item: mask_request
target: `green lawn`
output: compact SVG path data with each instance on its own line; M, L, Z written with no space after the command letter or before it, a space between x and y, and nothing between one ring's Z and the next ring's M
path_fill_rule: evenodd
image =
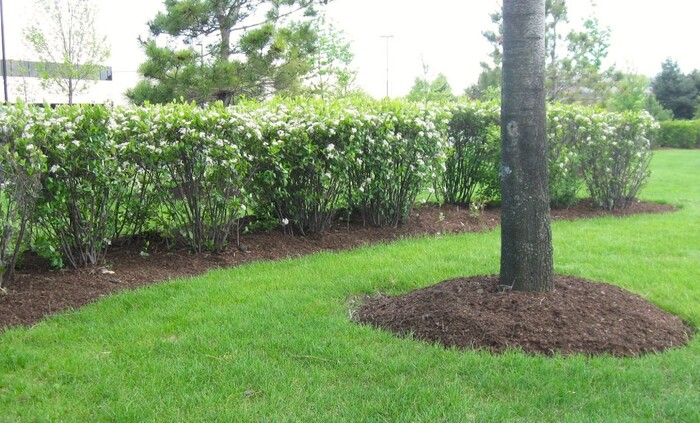
M497 273L500 235L493 232L405 241L336 254L324 253L297 260L249 265L115 295L83 309L46 320L32 329L12 329L0 335L0 421L404 421L616 421L700 421L700 340L694 339L688 347L642 358L532 357L516 352L495 356L481 352L461 352L396 337L347 321L354 297L379 291L398 293L461 275ZM652 165L654 175L643 193L644 199L676 204L683 210L672 214L599 219L554 223L556 271L620 285L700 326L700 151L658 151Z

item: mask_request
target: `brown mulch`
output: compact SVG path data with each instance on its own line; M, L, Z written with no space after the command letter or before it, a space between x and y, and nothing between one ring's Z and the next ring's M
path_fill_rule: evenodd
M685 345L693 335L693 329L677 317L666 312L639 296L612 285L593 282L571 276L555 276L555 291L543 293L511 291L500 285L497 275L453 279L396 297L383 296L367 299L354 315L355 321L372 325L402 335L412 334L414 338L462 349L484 349L494 352L503 352L509 349L518 348L527 353L548 355L559 354L566 355L579 353L588 355L607 354L618 356L637 356L651 352L658 352Z
M469 210L453 206L438 207L428 205L415 209L409 222L397 228L383 228L365 227L357 223L335 223L326 233L308 236L288 235L277 229L261 233L241 235L242 249L232 247L220 255L194 255L183 249L169 249L163 241L152 240L146 247L143 241L124 246L113 246L108 252L106 265L82 269L52 270L45 261L27 253L17 279L5 286L6 293L0 293L0 332L7 327L33 324L45 317L65 310L82 306L111 293L183 276L197 275L213 268L231 267L250 262L300 256L320 251L336 251L408 237L490 230L500 223L500 210L487 209L477 216L470 215ZM577 219L611 214L619 216L640 213L654 213L674 211L671 206L639 202L622 212L611 213L599 210L586 201L569 208L551 211L553 219Z

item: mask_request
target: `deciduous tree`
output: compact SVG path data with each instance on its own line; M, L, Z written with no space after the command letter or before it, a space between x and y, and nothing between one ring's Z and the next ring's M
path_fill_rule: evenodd
M545 0L503 0L503 9L502 124L502 166L500 170L502 199L501 260L500 283L520 291L551 291L554 285L553 260L549 209L545 98Z
M350 43L346 39L344 33L323 17L312 23L312 29L316 34L316 53L310 57L311 63L311 70L305 78L312 94L324 97L328 95L345 95L352 91L358 72L350 66L354 58Z
M634 73L623 73L621 72L615 75L615 89L608 100L607 107L609 110L617 112L630 111L639 111L644 110L647 98L650 95L648 91L652 82L648 77Z
M646 76L631 72L617 72L613 78L614 86L606 103L606 108L614 112L635 111L641 111L645 110L651 114L656 120L667 120L672 118L672 112L663 108L650 91L651 83L651 79Z
M96 80L99 74L104 68L104 62L109 56L110 50L105 37L98 34L96 26L97 9L91 0L35 0L34 9L37 13L32 24L23 30L26 38L42 65L40 74L44 87L66 95L68 99L68 103L72 105L75 94L85 93Z
M547 97L550 101L556 97L560 91L562 82L561 80L561 45L564 38L561 32L561 23L568 23L568 10L565 0L546 0L545 5L545 38L546 64L546 83Z
M450 85L445 74L438 74L433 80L429 80L427 76L421 77L417 77L406 99L410 101L451 101L455 99Z
M612 85L611 78L614 71L613 67L603 68L603 61L608 56L609 41L611 32L609 28L601 28L598 20L594 17L590 17L584 20L582 31L571 31L567 36L567 47L568 53L556 66L560 67L560 80L559 89L550 91L548 95L548 101L559 101L569 103L598 104L604 102Z
M497 98L500 98L501 74L501 68L492 66L485 62L480 63L482 69L478 77L477 83L465 88L464 95L472 99L487 100L492 100L493 93L497 93Z
M582 29L565 31L564 25L569 23L568 8L565 0L545 0L545 9L546 97L549 102L557 101L571 103L575 102L591 104L603 102L610 86L610 77L613 72L612 68L603 68L603 61L607 56L610 34L610 28L601 28L595 16L583 20ZM477 98L489 88L496 85L498 80L494 79L492 75L498 75L501 66L503 34L502 13L497 12L490 15L491 20L497 29L481 32L492 47L491 57L493 64L482 63L482 70L477 84L467 90L470 95Z

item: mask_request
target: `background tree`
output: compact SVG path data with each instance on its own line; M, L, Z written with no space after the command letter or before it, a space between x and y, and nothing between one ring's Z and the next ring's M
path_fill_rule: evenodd
M607 108L612 111L618 112L629 111L640 111L645 109L646 104L646 100L649 95L649 89L652 81L648 77L634 73L626 73L620 72L615 75L615 90L611 94L607 102Z
M97 9L91 0L34 0L34 9L36 13L33 23L24 30L25 38L34 51L42 65L41 71L42 85L46 88L67 96L69 104L73 104L74 95L86 92L104 68L103 62L109 57L110 51L105 36L99 36L96 27Z
M692 71L690 75L694 82L697 90L698 90L698 95L696 99L696 110L694 118L696 119L700 119L700 70L696 69Z
M503 62L501 126L502 152L501 182L502 200L501 261L500 283L521 291L548 291L554 288L553 261L549 209L545 98L545 0L503 0Z
M35 80L36 78L31 77L31 71L29 67L18 67L19 73L18 77L13 78L9 86L9 90L14 98L25 103L36 103L37 101L41 102L42 98L37 98L38 89L41 84ZM23 58L19 61L29 62L28 58Z
M484 100L488 93L496 90L500 90L501 80L502 46L503 34L502 11L499 10L489 15L492 23L496 26L496 31L492 30L482 31L482 36L493 46L490 55L492 63L484 62L479 63L482 69L479 75L477 83L465 89L465 94L472 99L479 99Z
M351 67L354 56L350 44L345 37L344 33L323 17L313 21L312 28L316 35L316 53L310 57L311 63L311 70L305 77L310 93L324 97L328 95L346 95L354 89L354 85L357 75L357 71Z
M423 76L415 79L414 84L406 97L407 100L412 101L451 101L456 100L446 76L444 74L440 73L431 81L428 76L429 67L425 64L423 64L424 72Z
M142 42L148 60L138 69L147 78L126 94L133 102L140 103L144 101L161 102L183 97L201 102L221 100L227 105L238 97L261 98L274 93L294 93L302 90L302 79L312 68L312 57L316 53L317 37L308 19L304 22L290 22L289 18L295 16L306 17L315 15L315 5L324 4L329 0L165 0L165 11L160 13L149 23L151 38ZM170 43L162 48L157 42L159 36L165 36ZM193 48L201 43L201 51Z
M672 118L672 112L663 108L651 92L651 79L646 76L631 72L616 72L613 78L613 87L606 103L606 108L614 112L635 111L639 112L645 110L651 114L656 120L668 120Z
M696 69L690 73L690 77L692 78L699 93L700 95L700 70Z
M603 68L603 62L608 54L610 34L610 28L601 28L596 17L590 17L583 22L583 31L571 31L567 36L567 56L562 59L560 64L562 77L560 86L558 91L552 91L549 97L549 101L558 101L570 103L599 104L604 102L612 85L611 76L614 72L614 68Z
M546 83L547 97L549 101L553 101L557 96L561 89L561 83L560 79L561 75L560 46L564 38L561 32L561 25L568 22L568 10L565 0L546 0L545 5L545 40L546 62Z
M142 104L147 101L153 103L166 103L179 98L193 99L199 97L200 92L208 82L207 76L213 69L202 67L198 69L196 62L199 54L192 48L176 51L167 47L159 47L154 41L148 41L142 45L148 60L139 67L139 72L148 79L141 80L133 89L127 91L126 95L133 103Z
M672 111L675 118L680 119L692 119L695 113L697 99L698 97L698 89L692 76L683 74L675 61L669 58L661 64L662 70L654 79L652 83L652 89L656 98L663 107Z
M565 0L545 0L546 97L548 102L561 101L559 102L599 103L603 101L610 87L610 78L613 72L612 68L607 69L603 67L603 61L607 56L610 34L610 28L601 28L597 19L593 17L584 20L581 31L573 30L565 31L569 22L568 9ZM474 98L480 98L491 87L496 86L496 76L500 74L502 55L503 26L501 13L497 12L490 15L491 20L497 29L481 32L492 46L491 59L493 64L482 63L482 71L476 84L467 89L467 94Z
M503 60L502 46L503 40L503 22L502 5L497 11L490 14L489 16L492 23L496 26L495 30L482 31L482 34L491 45L493 50L489 53L494 67L500 68Z
M496 94L495 98L500 98L501 74L501 68L499 67L492 66L485 62L480 63L482 69L478 77L477 83L470 86L465 89L464 93L468 98L482 100L492 100L494 92Z

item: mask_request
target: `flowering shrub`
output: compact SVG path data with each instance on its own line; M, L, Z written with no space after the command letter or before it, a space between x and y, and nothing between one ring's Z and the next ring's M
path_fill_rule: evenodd
M212 105L202 108L189 104L137 107L72 106L53 109L17 105L0 109L3 137L0 143L0 267L10 272L22 248L26 228L32 226L32 245L59 264L62 259L74 266L99 263L113 239L138 235L154 228L183 241L195 252L223 250L238 229L241 216L254 212L258 217L271 216L286 228L306 234L325 230L339 209L355 212L367 225L395 226L407 220L419 192L433 189L438 199L479 209L479 205L499 198L499 110L495 103L458 104L447 106L361 99L330 101L303 99L240 104L235 107ZM550 193L553 205L567 205L575 201L582 180L599 206L610 209L629 206L647 176L654 122L647 114L611 114L575 106L551 106L548 115Z
M500 196L500 184L498 173L500 166L500 112L498 104L471 102L457 104L451 110L451 118L448 123L445 164L435 178L436 186L435 190L439 200L449 204L470 205L475 202L481 204L491 201L497 201Z
M121 109L116 112L111 126L118 153L132 169L129 186L134 188L127 204L138 203L137 198L148 198L137 213L144 219L154 210L150 202L154 200L163 209L153 217L168 231L180 236L194 252L221 251L226 245L231 231L238 228L239 218L245 214L249 198L248 190L251 177L251 158L241 146L252 140L259 140L262 135L258 125L248 117L218 104L203 109L191 104L171 104L166 106Z
M144 141L155 136L155 121L159 119L159 109L151 107L131 108L119 108L114 109L109 124L109 132L115 145L115 160L119 163L123 188L123 195L115 205L114 215L111 227L111 236L113 240L130 240L153 228L161 207L155 185L156 176L162 171L152 161L154 152L147 146L155 143Z
M625 112L621 114L613 113L592 113L588 136L579 140L579 149L581 169L582 174L591 197L599 207L610 210L629 207L649 174L648 168L651 157L651 135L658 125L648 113Z
M279 100L254 109L255 120L261 123L263 133L261 141L250 145L250 153L257 169L253 191L256 202L256 210L261 214L275 216L282 225L294 227L303 234L323 231L327 228L338 207L346 183L347 159L345 152L347 139L338 132L343 112L339 104L326 104L320 100L288 101Z
M47 160L48 171L42 181L42 187L36 214L36 223L39 229L38 235L44 236L50 247L61 251L65 259L74 267L100 262L110 242L109 224L115 205L122 192L119 164L114 159L114 145L107 131L111 110L103 106L71 106L52 110L47 108L37 115L29 130L29 136L42 144Z
M579 106L568 106L556 104L548 107L547 118L549 189L550 204L554 207L567 207L577 202L577 195L583 183L580 171L578 140L588 138L591 134L591 126L590 111Z
M395 102L327 102L307 100L279 101L267 104L255 110L256 120L263 122L263 142L254 146L251 152L259 171L254 186L257 210L267 210L284 224L290 223L302 233L323 231L327 227L336 211L342 206L350 207L358 212L365 223L376 225L396 225L406 220L418 194L425 186L429 176L442 156L442 137L435 124L441 109Z
M403 103L395 101L385 101L374 105L375 109L362 117L353 117L358 126L350 126L352 146L350 165L350 184L351 196L349 200L351 206L359 212L364 222L379 226L395 226L408 220L418 194L427 187L431 174L438 172L445 158L443 133L441 129L447 121L447 110L438 106L428 106L417 103Z
M39 145L31 138L26 130L37 112L36 108L20 105L0 108L0 219L0 289L4 280L13 279L15 265L22 251L28 224L33 215L40 188L41 178L46 169L46 159Z

